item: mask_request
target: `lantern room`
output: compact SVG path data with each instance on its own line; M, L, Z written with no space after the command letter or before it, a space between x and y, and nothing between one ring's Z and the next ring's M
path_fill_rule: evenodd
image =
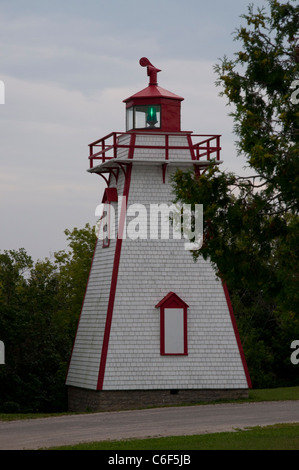
M147 74L149 77L149 83L147 87L128 98L123 101L126 103L126 131L137 130L147 130L154 131L179 132L181 129L181 102L184 98L174 94L158 86L157 79L157 73L161 71L152 65L147 58L142 57L139 62L141 66L147 67Z

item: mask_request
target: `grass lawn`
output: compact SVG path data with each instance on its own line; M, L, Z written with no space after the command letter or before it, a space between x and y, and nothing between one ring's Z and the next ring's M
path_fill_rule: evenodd
M258 389L249 391L249 401L265 401L288 400L299 400L299 386L294 387L277 388L269 389Z
M193 450L299 450L299 424L281 424L272 426L250 428L247 430L199 435L157 438L151 439L135 439L115 441L106 441L74 445L55 448L55 450L115 450L119 451L154 450L174 450L178 451Z

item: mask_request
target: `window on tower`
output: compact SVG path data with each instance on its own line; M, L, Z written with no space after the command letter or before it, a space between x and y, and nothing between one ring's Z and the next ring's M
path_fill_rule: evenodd
M107 205L106 203L104 208L103 215L103 220L102 218L103 224L103 248L108 247L109 247L110 243L110 223L111 225L110 216L110 209L111 207L109 202Z
M160 308L160 355L188 355L187 344L187 311L188 305L174 293L170 292L167 296L162 299L156 306L156 308Z
M115 210L114 205L118 200L117 192L116 188L106 188L104 194L102 202L101 206L102 212L98 221L96 229L98 239L102 240L102 247L105 248L109 247L111 238L115 238Z
M146 105L144 106L132 106L129 108L127 108L126 117L126 130L137 129L159 129L161 126L161 109L160 105Z

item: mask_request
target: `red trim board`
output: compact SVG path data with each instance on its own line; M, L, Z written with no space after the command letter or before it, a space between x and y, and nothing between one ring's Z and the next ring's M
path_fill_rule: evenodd
M104 378L109 340L112 321L113 310L114 304L120 258L122 243L122 238L124 226L127 203L130 185L131 177L132 166L128 164L125 179L123 194L121 212L119 224L119 231L116 243L113 268L110 292L106 320L103 343L102 348L101 358L98 377L97 390L102 390Z
M244 353L239 334L231 302L228 290L226 283L222 282L223 287L227 304L229 310L232 323L240 354L243 366L247 381L248 387L248 388L252 388L251 378L250 377Z

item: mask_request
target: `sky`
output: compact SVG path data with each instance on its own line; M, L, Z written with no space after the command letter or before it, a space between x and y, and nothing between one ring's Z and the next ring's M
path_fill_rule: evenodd
M192 131L196 134L221 134L223 170L242 173L245 162L237 155L232 120L226 98L218 96L221 90L215 85L216 77L213 67L226 55L231 59L240 47L233 37L234 30L245 22L239 17L247 12L248 3L253 3L256 7L267 6L267 0L179 0L0 0L0 80L5 86L5 103L0 105L0 252L24 248L34 260L52 258L54 252L68 248L64 230L96 223L95 208L101 201L105 185L103 179L97 175L88 173L88 144L114 131L125 132L125 106L123 100L147 86L146 69L139 66L139 59L145 55L159 70L158 81L160 86L183 97L181 118L183 130Z

